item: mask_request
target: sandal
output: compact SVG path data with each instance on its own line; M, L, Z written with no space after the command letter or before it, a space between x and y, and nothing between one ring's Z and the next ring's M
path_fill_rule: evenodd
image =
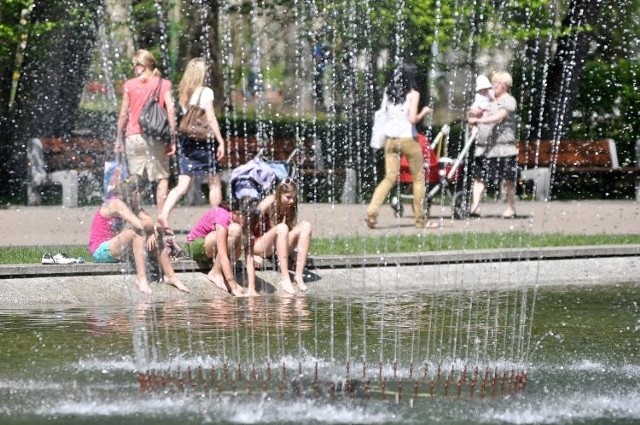
M187 257L187 255L177 242L176 242L174 238L169 238L164 241L165 248L168 253L170 258L175 260L182 259Z

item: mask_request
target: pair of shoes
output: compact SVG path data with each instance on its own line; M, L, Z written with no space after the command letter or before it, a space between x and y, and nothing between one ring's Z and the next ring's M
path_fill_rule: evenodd
M371 214L367 214L365 218L366 223L369 228L374 229L377 227L377 215Z
M76 258L71 258L65 253L60 253L53 255L49 253L44 253L41 260L41 264L63 264L61 265L70 264L80 264L85 262L82 257Z

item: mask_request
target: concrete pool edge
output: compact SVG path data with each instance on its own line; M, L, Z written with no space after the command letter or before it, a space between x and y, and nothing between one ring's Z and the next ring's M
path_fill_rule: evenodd
M640 256L640 245L634 243L628 245L606 245L530 248L489 249L424 252L418 253L310 256L308 263L310 269L398 266L441 264L458 264L484 262L528 261L581 258ZM101 264L88 262L83 264L57 265L26 264L0 265L0 279L16 279L36 277L120 275L130 268L125 264ZM207 266L188 260L181 260L172 263L177 273L182 273L207 270Z
M319 297L340 295L357 296L365 294L392 291L431 291L505 289L516 289L536 286L581 285L597 285L627 282L640 282L640 245L618 245L559 248L487 250L457 252L441 252L379 256L313 257L308 268L309 295ZM189 295L163 284L153 284L153 293L150 297L139 294L133 288L130 271L119 265L101 265L91 264L62 266L26 265L0 266L0 308L24 308L49 305L101 305L155 301L165 302L203 299L229 295L215 288L193 261L183 261L178 268L182 280L192 290ZM258 289L265 294L280 293L275 284L279 275L271 270L258 272Z

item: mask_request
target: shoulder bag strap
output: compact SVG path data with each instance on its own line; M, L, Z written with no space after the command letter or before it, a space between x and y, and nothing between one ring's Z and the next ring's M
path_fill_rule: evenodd
M151 93L148 99L147 100L153 96L155 97L156 101L158 101L159 103L160 90L162 83L163 79L160 77L159 76L159 81L156 87Z
M202 86L201 91L200 91L196 105L201 108L200 103L201 97L205 88L205 86Z

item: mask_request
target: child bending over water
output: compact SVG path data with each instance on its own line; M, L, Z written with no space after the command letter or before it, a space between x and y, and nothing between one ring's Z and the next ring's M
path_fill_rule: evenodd
M244 229L248 229L251 222L256 222L257 210L257 201L250 198L242 198L238 211L232 212L221 206L211 208L200 218L186 238L186 243L194 260L198 262L207 262L214 259L213 267L207 275L208 279L221 289L229 292L236 296L252 295L258 295L255 286L255 270L252 256L246 254L251 252L250 247L245 246L246 263L248 280L247 294L236 281L229 253L233 251L237 259L240 250L242 241L251 241L251 238L242 238Z
M174 271L162 240L162 230L154 224L151 216L144 211L140 204L140 188L143 180L137 175L133 175L128 179L120 183L114 190L107 194L106 200L94 215L89 236L89 251L94 262L101 263L118 263L129 253L133 254L136 272L136 284L140 291L146 294L151 294L151 289L147 280L145 259L148 251L157 255L159 263L164 274L164 282L184 292L189 292L188 288L179 280Z

